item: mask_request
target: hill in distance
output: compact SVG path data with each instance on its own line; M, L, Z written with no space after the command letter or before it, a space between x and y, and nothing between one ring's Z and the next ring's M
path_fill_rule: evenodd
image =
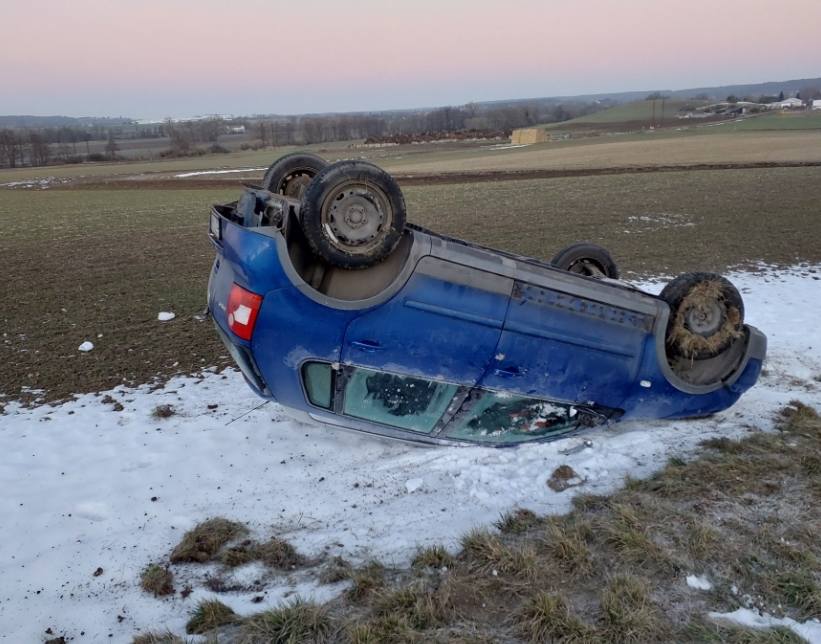
M653 93L659 93L674 99L668 102L672 111L676 100L683 101L700 96L705 96L712 100L721 100L730 95L742 96L776 95L783 91L787 95L791 95L807 87L821 87L821 77L814 78L693 88L676 90L649 90L561 96L535 97L477 102L473 104L483 109L510 106L526 103L558 104L571 102L578 103L604 102L609 103L633 103L641 100ZM0 128L47 128L68 126L73 127L112 127L136 123L135 119L124 117L76 117L58 116L0 115ZM405 109L355 112L376 115L383 113L405 113L426 112L437 108L432 106ZM622 121L643 120L652 116L639 115L635 119L631 114L635 111L640 112L643 108L639 106L630 108ZM255 118L268 118L275 114L254 115ZM668 108L665 104L665 119L668 118ZM327 111L326 115L341 114ZM595 115L591 115L583 119L591 118Z

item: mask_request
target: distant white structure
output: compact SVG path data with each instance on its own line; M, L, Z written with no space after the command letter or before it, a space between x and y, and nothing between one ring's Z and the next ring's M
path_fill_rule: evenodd
M229 133L237 134L238 133L245 133L246 129L245 125L239 125L237 126L230 126L228 129Z
M787 109L803 107L804 104L802 100L797 98L789 98L784 100L775 102L768 105L769 109Z
M814 99L812 105L812 109L815 110L821 110L821 99Z

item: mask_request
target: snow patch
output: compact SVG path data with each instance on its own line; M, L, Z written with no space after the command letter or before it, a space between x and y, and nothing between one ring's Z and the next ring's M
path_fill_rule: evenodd
M711 582L704 576L688 575L686 578L686 582L689 587L694 589L707 591L711 590L713 586Z
M421 488L424 484L424 480L420 478L410 479L405 484L406 491L410 494L415 492Z
M755 629L767 629L777 627L785 627L812 644L821 644L821 621L813 619L802 623L787 617L779 618L747 608L738 608L737 610L727 613L710 612L707 616L714 621Z
M527 147L531 144L496 144L498 145L482 146L483 149L492 150L502 150L520 148Z
M215 175L237 173L256 172L268 170L265 166L258 168L249 168L231 169L215 170L195 171L184 173L176 174L174 178L184 178L207 175Z

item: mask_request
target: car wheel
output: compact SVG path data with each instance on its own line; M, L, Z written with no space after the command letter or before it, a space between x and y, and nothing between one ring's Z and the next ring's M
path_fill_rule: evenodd
M308 185L315 176L329 164L321 157L308 153L297 152L286 155L278 159L269 167L264 176L262 185L265 190L296 199L300 199L304 193Z
M666 285L659 296L670 306L670 316L667 329L666 342L669 354L690 359L704 359L719 355L743 334L744 307L740 293L727 279L715 273L684 273Z
M551 259L550 263L557 268L578 274L596 278L605 278L618 279L619 273L617 265L607 250L595 244L583 242L570 245L560 251Z
M328 166L309 184L301 203L300 214L303 230L313 250L332 265L348 269L362 269L382 261L395 249L403 234L406 220L406 210L403 196L397 183L387 172L370 163L358 161L344 161Z

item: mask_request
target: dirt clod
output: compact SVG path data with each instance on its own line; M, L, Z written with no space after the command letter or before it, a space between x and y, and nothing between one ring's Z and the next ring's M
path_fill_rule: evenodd
M548 487L557 492L561 492L571 487L579 485L583 482L574 470L569 466L564 464L557 467L553 472L547 482Z

